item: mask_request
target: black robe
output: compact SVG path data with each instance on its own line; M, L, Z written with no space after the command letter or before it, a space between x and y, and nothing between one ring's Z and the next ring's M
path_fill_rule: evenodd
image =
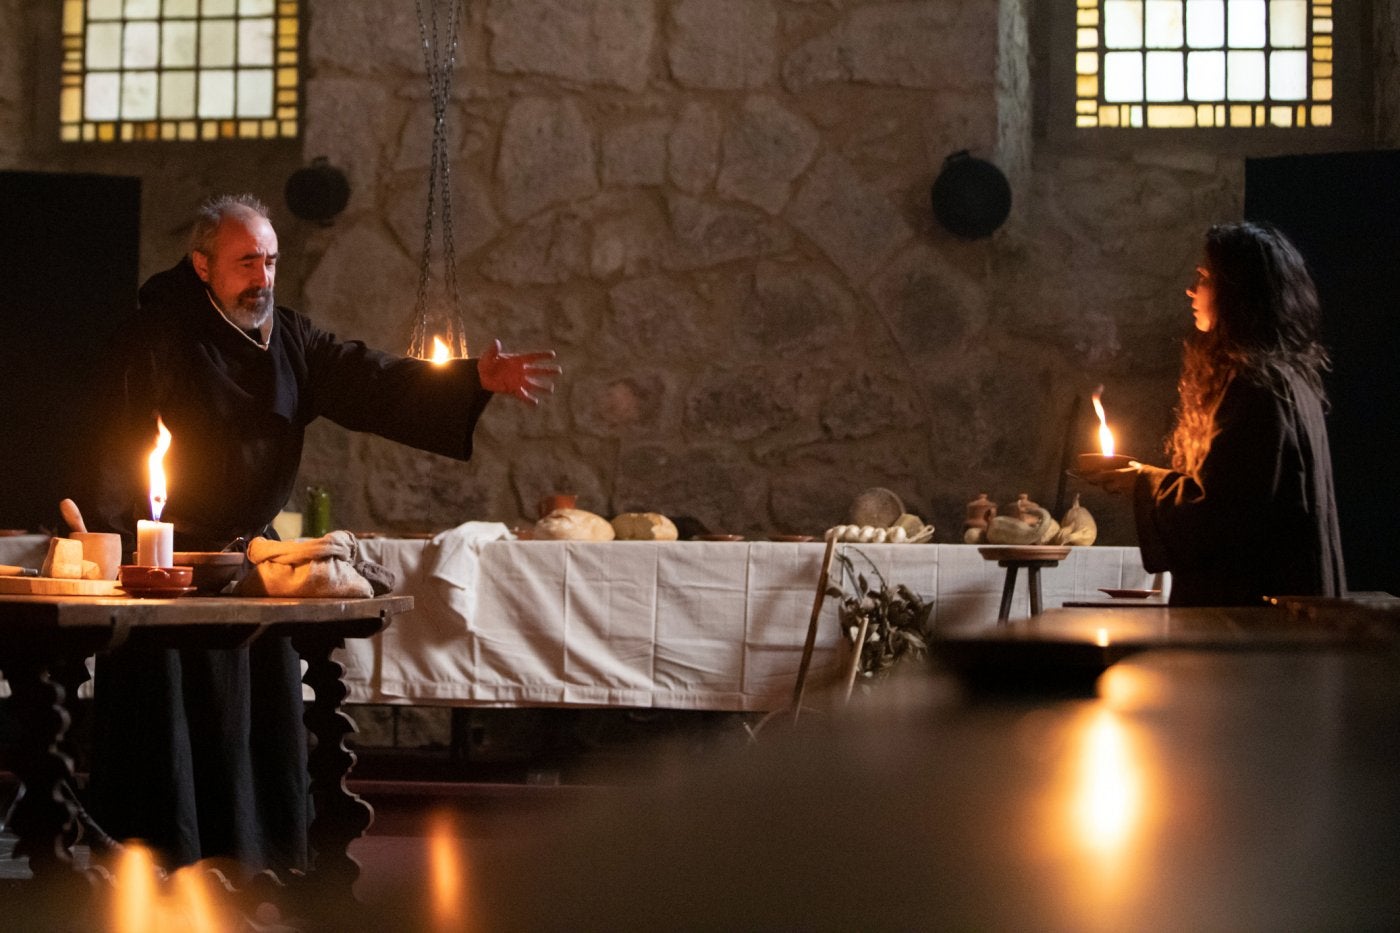
M475 360L454 361L441 367L338 340L289 308L277 307L269 346L263 350L221 317L187 259L142 286L140 311L123 327L110 381L115 391L96 502L97 525L132 536L137 518L149 518L147 457L155 443L157 413L173 437L164 461L170 494L161 519L175 523L175 550L219 550L236 537L262 535L293 492L306 426L318 417L463 461L471 455L473 429L491 396L481 385ZM299 661L285 639L263 639L241 650L155 650L132 645L99 657L96 667L92 799L94 817L112 836L145 840L170 868L210 857L234 857L248 870L305 868L308 809Z
M1134 511L1145 569L1172 572L1171 605L1260 605L1264 597L1288 595L1339 596L1345 592L1344 570L1323 399L1300 378L1290 373L1281 396L1247 375L1232 379L1215 410L1210 447L1196 476L1145 466L1134 485Z

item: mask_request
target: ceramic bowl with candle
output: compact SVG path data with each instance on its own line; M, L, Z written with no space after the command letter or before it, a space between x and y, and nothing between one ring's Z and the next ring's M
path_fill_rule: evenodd
M1072 474L1079 476L1095 474L1115 470L1127 468L1136 461L1133 457L1122 455L1105 455L1095 452L1077 454L1075 468Z
M139 565L121 565L118 578L120 586L132 596L158 598L169 598L185 595L194 591L193 582L194 570L192 566L155 567Z

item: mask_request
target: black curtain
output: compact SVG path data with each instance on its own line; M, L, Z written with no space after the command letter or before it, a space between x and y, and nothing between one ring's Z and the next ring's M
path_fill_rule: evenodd
M95 380L96 364L122 318L135 308L139 269L140 180L132 177L0 171L0 409L0 528L67 532L59 519L58 501L73 494L79 480L93 469L91 441L109 391Z
M1394 501L1400 464L1400 151L1369 151L1247 160L1245 217L1273 222L1292 238L1306 257L1319 289L1324 315L1324 337L1335 363L1327 385L1332 405L1329 422L1348 582L1352 590L1400 593L1400 555Z

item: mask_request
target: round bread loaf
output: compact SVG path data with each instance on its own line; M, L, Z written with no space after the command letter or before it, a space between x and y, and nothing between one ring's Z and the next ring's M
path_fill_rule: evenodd
M611 523L618 540L671 541L678 540L678 529L670 519L660 513L650 512L630 512L620 514L613 518Z
M547 514L535 524L534 535L535 539L558 540L605 541L614 539L615 533L612 525L605 519L594 513L578 509L558 509Z

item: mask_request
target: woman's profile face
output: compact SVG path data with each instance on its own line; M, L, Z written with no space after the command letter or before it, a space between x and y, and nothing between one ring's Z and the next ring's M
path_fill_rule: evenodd
M1196 279L1193 285L1186 290L1187 296L1191 298L1194 324L1198 331L1209 332L1215 325L1217 317L1216 313L1214 288L1209 270L1203 266L1196 266Z

